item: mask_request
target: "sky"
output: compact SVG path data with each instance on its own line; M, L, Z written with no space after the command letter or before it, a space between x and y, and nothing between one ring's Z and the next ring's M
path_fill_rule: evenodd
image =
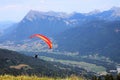
M98 10L102 11L107 10L113 7L120 7L120 0L0 0L0 21L14 21L16 22L22 20L23 17L31 10L43 11L45 12L50 11L63 12L70 13L74 12L87 13L94 10Z

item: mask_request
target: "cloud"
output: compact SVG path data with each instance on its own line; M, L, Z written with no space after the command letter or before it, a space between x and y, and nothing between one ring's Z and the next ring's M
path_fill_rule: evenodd
M46 0L40 0L32 1L34 0L29 0L29 4L28 1L24 1L23 3L23 0L20 2L13 2L12 4L12 2L8 4L2 5L0 5L0 11L11 11L9 10L16 11L21 10L22 11L26 11L24 10L28 11L32 9L39 10L44 10L44 7L47 7L44 5L45 1Z
M39 0L40 2L41 3L45 3L45 0Z
M1 11L13 10L21 9L22 7L23 6L13 4L11 5L0 6L0 11L3 10Z

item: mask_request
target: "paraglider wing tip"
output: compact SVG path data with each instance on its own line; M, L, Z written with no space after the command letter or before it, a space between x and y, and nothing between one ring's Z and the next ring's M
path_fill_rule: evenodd
M31 36L28 38L33 38Z
M33 35L28 38L32 38L36 36L34 35Z
M51 49L52 49L52 47L48 48Z

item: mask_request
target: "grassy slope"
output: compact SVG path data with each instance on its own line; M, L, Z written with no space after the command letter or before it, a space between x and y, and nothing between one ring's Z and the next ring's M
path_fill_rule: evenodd
M17 76L5 75L1 75L0 78L0 80L82 80L84 79L76 76L72 76L64 79L60 78L54 78L50 77L52 78L48 77L44 77L30 76L23 76L25 75Z
M62 65L59 63L54 63L47 61L46 61L39 59L33 58L35 57L26 56L22 54L17 53L17 52L4 49L0 49L0 74L4 74L19 75L24 74L33 75L31 74L38 75L52 76L50 77L55 76L63 77L68 76L72 74L75 74L76 69L74 69L71 67ZM70 69L70 70L67 68L72 68L73 70Z

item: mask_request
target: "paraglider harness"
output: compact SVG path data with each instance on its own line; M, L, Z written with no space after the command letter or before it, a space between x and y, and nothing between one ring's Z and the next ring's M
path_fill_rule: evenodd
M36 53L34 57L37 58L38 58L38 55Z

